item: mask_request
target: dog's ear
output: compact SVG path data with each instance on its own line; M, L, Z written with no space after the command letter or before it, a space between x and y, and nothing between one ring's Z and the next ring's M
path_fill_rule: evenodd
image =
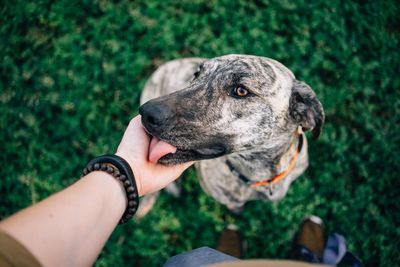
M322 126L325 118L325 115L321 104L313 90L305 83L301 81L294 80L289 105L289 113L291 118L302 127L304 131L311 130L314 138L318 138L322 130Z

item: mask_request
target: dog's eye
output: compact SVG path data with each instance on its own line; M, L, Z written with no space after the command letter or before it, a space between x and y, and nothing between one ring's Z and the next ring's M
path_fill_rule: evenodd
M233 91L234 95L238 97L244 97L248 95L249 93L249 91L245 88L241 86L236 87Z

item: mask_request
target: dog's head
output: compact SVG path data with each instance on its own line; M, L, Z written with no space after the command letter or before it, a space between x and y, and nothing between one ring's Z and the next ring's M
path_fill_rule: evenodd
M163 156L158 162L165 164L173 164L196 160L213 158L235 152L256 150L261 147L272 147L281 140L281 136L293 134L299 125L305 130L313 130L317 137L320 133L324 118L324 113L321 104L310 87L304 83L296 80L292 72L280 63L268 58L243 55L228 55L205 61L194 74L193 80L188 87L172 94L151 100L140 107L143 125L150 134L178 148L175 153Z

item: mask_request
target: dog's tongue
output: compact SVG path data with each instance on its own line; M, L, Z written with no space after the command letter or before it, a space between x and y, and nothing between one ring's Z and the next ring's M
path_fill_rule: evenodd
M153 163L157 163L160 158L170 153L175 153L177 149L177 148L155 137L152 137L149 150L149 161Z

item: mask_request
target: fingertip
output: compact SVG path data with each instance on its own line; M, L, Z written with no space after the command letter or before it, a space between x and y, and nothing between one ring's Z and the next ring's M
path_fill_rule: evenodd
M137 125L140 121L141 123L141 115L138 115L134 117L130 120L129 124L133 126Z

